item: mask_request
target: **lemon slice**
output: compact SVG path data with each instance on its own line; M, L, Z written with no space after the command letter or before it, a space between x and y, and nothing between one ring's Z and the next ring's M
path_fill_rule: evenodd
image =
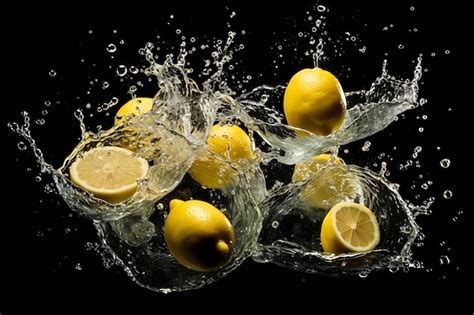
M323 220L321 232L321 242L324 251L337 254L351 252L365 252L373 249L378 245L380 238L379 226L376 217L370 209L360 204L351 202L340 202L331 209Z
M70 177L72 182L76 185L91 193L96 197L104 200L110 203L119 203L129 198L136 192L138 185L137 181L143 178L147 174L148 168L148 164L146 160L136 156L134 152L123 148L110 146L96 147L86 152L70 166Z

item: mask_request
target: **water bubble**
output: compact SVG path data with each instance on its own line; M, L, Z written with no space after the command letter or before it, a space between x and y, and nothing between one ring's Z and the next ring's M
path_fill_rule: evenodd
M399 44L398 47L400 50L404 49L404 45L403 44Z
M137 67L133 66L132 65L129 69L132 74L137 74L139 71Z
M446 168L448 168L450 165L451 161L449 159L445 158L446 159L442 159L440 162L441 167Z
M48 111L45 109L41 111L42 115L45 116L48 114Z
M452 191L448 190L446 190L443 192L443 196L445 199L449 199L452 198L453 194Z
M47 100L44 102L45 107L46 105L48 108L51 104L51 101Z
M45 119L40 118L42 119L37 119L35 120L35 124L40 125L44 125L45 123Z
M38 176L35 177L35 181L39 183L40 182L42 181L42 177L38 175Z
M23 151L27 149L27 147L25 143L21 141L17 143L17 146L19 150Z
M273 221L271 224L272 227L276 229L277 227L278 229L279 223L278 221L277 221Z
M445 50L445 54L447 55L450 54L450 50Z
M366 51L366 46L364 46L358 50L360 51L358 52L365 53Z
M418 130L421 134L424 130L424 128L423 127L419 127Z
M127 67L123 65L119 65L116 70L117 75L121 77L125 76L127 73Z
M367 152L370 150L371 142L369 141L365 141L363 147L362 146L362 151Z
M125 42L123 39L119 41L119 44L123 45Z
M117 48L116 48L115 44L111 43L107 45L106 49L109 53L113 53L115 52Z
M51 69L49 72L49 76L51 77L55 77L57 74L55 70Z
M181 30L179 29L177 29L176 32L176 34L179 34L177 35L181 34Z
M443 255L441 256L440 257L440 261L439 259L440 265L446 265L450 264L450 260L448 256L444 255Z
M429 117L427 115L423 115L422 118L424 120L425 120Z
M418 153L422 151L422 147L421 146L417 146L416 148L415 146L414 152Z
M82 271L83 269L82 265L79 263L78 262L75 266L75 270L78 271Z
M303 32L299 32L298 35L299 37L303 37Z
M356 41L356 37L355 36L351 36L350 40L351 38L351 41Z
M412 5L410 8L410 11L414 11L415 9L414 5L413 7Z
M164 208L164 207L163 203L160 203L156 204L156 209L159 210L163 210Z
M326 9L326 7L322 5L318 5L317 7L317 11L320 12L324 12Z
M435 51L434 53L433 51L431 54L431 57L435 57L436 55Z
M102 86L103 89L107 89L109 87L109 83L106 81L104 81L102 85Z

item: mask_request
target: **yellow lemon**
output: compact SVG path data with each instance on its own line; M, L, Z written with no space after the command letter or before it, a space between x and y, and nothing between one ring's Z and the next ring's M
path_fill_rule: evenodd
M102 199L110 203L119 203L131 197L136 191L138 187L138 181L146 176L149 167L147 161L142 158L138 157L131 151L119 147L105 146L95 148L85 152L82 156L77 158L69 168L71 181L76 185L91 193L98 198Z
M373 212L368 208L360 204L351 202L342 202L335 205L327 214L323 221L321 231L321 242L324 251L335 254L353 252L363 252L372 250L377 246L380 240L379 224Z
M153 104L153 98L146 98L140 97L142 98L134 98L129 101L120 108L116 114L115 119L115 124L116 126L125 122L128 117L134 116L138 116L144 113L151 111Z
M329 72L319 68L304 69L295 74L291 79L285 91L284 98L284 113L289 125L307 130L317 135L326 136L340 128L343 123L346 112L346 100L341 85L335 76Z
M208 152L202 154L196 158L189 171L188 171L192 178L203 186L214 189L221 189L230 185L234 182L235 171L223 160L230 161L237 161L243 159L251 159L253 155L251 141L248 135L239 127L235 125L222 125L216 124L211 128L210 135L207 141L209 151L214 154L222 158L222 161Z
M340 201L356 198L357 190L357 180L349 175L344 169L335 167L326 169L322 169L332 161L337 166L344 164L343 160L337 157L331 161L331 154L322 154L315 157L309 161L304 163L299 163L295 165L294 173L292 178L293 182L297 182L311 178L317 172L322 172L319 176L309 181L303 189L301 193L301 200L308 206L312 208L330 209L335 204Z
M170 202L170 212L166 219L164 229L165 241L172 255L177 259L179 263L188 268L197 271L211 271L219 268L227 263L232 255L234 243L234 236L233 227L225 215L212 205L204 201L194 200L184 201L175 199Z

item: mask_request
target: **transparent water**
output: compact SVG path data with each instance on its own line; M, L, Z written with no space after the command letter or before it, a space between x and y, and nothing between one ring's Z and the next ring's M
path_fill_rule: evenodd
M428 213L432 200L419 207L403 199L399 192L399 187L385 179L390 170L383 162L380 174L355 165L327 166L343 170L346 177L358 183L355 201L365 204L374 211L380 223L381 241L376 249L367 253L332 255L323 253L319 240L320 225L327 210L308 207L302 200L302 193L309 184L324 174L320 171L304 182L294 183L287 181L294 165L321 153L345 150L343 146L380 132L407 111L423 104L418 95L422 71L422 57L418 57L412 74L405 80L390 75L387 60L382 64L381 74L363 91L346 91L348 110L343 127L328 137L323 137L286 125L282 111L282 100L285 86L262 85L245 92L231 88L229 74L224 70L226 65L232 66L233 52L241 47L234 43L235 32L229 32L227 39L216 46L200 76L202 80L194 81L193 68L186 62L190 50L184 40L176 57L170 54L156 57L157 47L149 42L139 51L149 63L145 68L118 66L115 73L121 78L141 72L158 81L153 110L149 113L130 119L126 124L106 130L97 125L95 133L85 126L83 110L74 112L81 129L81 140L59 168L54 167L45 160L30 131L31 117L24 111L22 124L10 123L10 128L24 139L18 143L18 150L32 149L42 173L51 175L58 192L71 209L91 219L103 247L115 263L121 266L133 281L149 289L165 293L198 288L224 276L239 266L242 261L250 257L260 263L273 263L303 272L331 275L356 274L365 275L377 269L394 269L413 266L411 250L420 233L415 219L417 215ZM184 268L171 256L164 241L163 228L170 200L174 198L187 199L192 198L211 202L229 218L235 230L236 247L231 261L221 269L201 274ZM134 196L121 204L111 205L72 185L67 174L71 163L84 152L95 146L115 145L131 147L152 166ZM254 159L238 169L238 184L226 190L205 189L192 180L187 172L196 156L206 150L206 142L211 126L216 123L238 124L247 130L253 142ZM324 39L314 38L314 63L324 67ZM118 100L113 98L110 103L99 106L96 111L114 114ZM106 47L107 52L114 54L118 46L111 44ZM129 87L129 94L134 97L138 88L134 85ZM371 142L366 141L362 150L371 151ZM446 159L440 162L443 168L449 167L450 161ZM451 198L453 192L445 191L444 198ZM323 27L325 22L318 19L317 27ZM325 8L318 5L317 12L324 12ZM102 85L106 90L109 83L104 81ZM422 154L420 148L412 154ZM407 162L403 169L413 166ZM55 76L56 72L51 70L50 75Z

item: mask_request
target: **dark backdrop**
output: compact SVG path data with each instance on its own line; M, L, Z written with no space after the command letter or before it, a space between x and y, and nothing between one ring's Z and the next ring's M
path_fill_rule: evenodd
M407 118L372 138L373 150L383 150L395 144L407 152L417 145L425 146L424 169L439 184L432 190L438 199L431 216L419 220L426 238L424 247L415 249L416 258L431 266L434 271L414 270L407 273L377 272L364 279L357 277L330 278L294 272L269 264L261 265L248 261L226 278L197 291L162 295L141 288L129 280L119 268L105 269L100 257L83 246L87 242L96 242L95 232L89 221L71 213L60 197L45 195L42 190L46 177L40 185L33 179L38 172L29 152L19 152L16 146L19 139L6 129L6 121L20 121L20 111L27 110L38 117L44 99L65 100L59 108L51 108L46 121L55 121L53 130L44 127L36 136L48 159L58 165L75 144L78 136L77 126L71 118L73 110L83 104L88 75L101 77L100 69L82 66L79 61L84 56L95 56L97 62L106 58L105 46L112 39L125 38L127 46L138 48L158 34L171 13L176 17L166 34L168 43L178 43L169 30L178 27L186 34L203 34L225 38L229 12L238 12L232 22L235 30L246 29L245 49L237 58L242 60L241 71L254 77L250 85L283 83L300 68L309 64L309 58L289 57L286 67L274 75L270 65L269 51L278 35L307 30L302 23L295 29L295 21L301 21L314 2L273 3L205 3L198 1L181 1L172 3L132 4L122 8L110 4L106 9L84 4L65 5L60 7L16 5L5 11L13 20L1 22L4 79L2 84L4 101L0 129L5 140L3 165L7 172L3 189L2 230L0 314L21 313L31 302L38 309L59 309L59 301L87 307L95 301L106 307L114 305L149 307L156 312L167 305L178 307L213 306L214 300L245 308L252 301L268 307L289 303L294 307L318 307L350 308L352 303L361 309L377 302L391 309L410 310L405 304L408 299L421 307L444 305L455 308L466 307L472 312L472 304L466 297L472 280L471 263L467 257L473 246L469 226L472 208L468 200L469 179L472 175L467 149L471 145L470 114L470 60L464 57L465 43L470 40L466 10L457 0L441 5L398 1L391 3L323 3L331 9L328 30L335 33L354 28L369 49L365 57L348 54L328 62L349 89L362 88L378 75L385 52L389 52L390 68L399 75L411 74L413 60L422 52L429 71L425 76L421 94L429 100L427 106L408 113ZM411 198L402 173L394 174L391 180L401 183L406 197ZM414 118L423 114L430 117L423 125L426 130L422 136L417 132L419 122ZM446 172L439 171L439 159L449 157L453 164ZM371 156L352 156L352 162L371 165ZM446 187L455 192L452 200L446 201L439 196ZM438 259L445 253L452 259L448 266L439 266ZM391 35L384 35L382 28L392 23L396 26ZM407 48L399 51L393 48L400 38ZM420 29L417 35L405 34L408 27ZM59 74L54 81L47 75L54 68ZM350 294L347 302L337 302L340 295ZM140 60L134 49L129 58ZM463 210L457 221L452 221L459 210ZM74 307L63 309L64 313L73 312ZM94 33L93 39L87 34L90 28ZM435 146L442 146L442 152L436 152ZM438 244L447 241L449 249ZM435 51L438 58L428 58ZM124 93L113 88L110 93ZM349 64L352 70L343 70Z

